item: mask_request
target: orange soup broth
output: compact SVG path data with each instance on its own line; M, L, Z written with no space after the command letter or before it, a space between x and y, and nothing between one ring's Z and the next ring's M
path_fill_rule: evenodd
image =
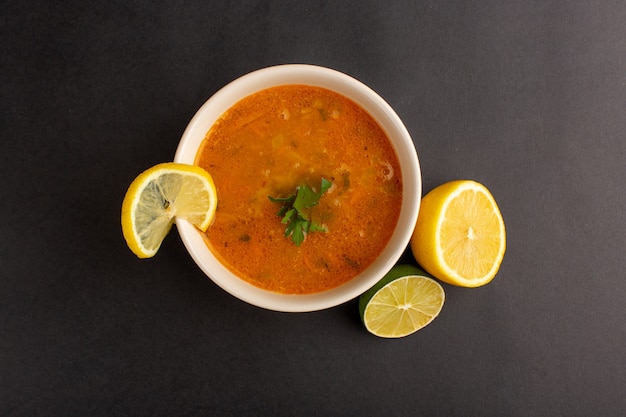
M256 286L275 292L290 294L315 293L336 287L350 280L369 266L388 243L398 220L402 198L402 179L397 157L386 135L370 115L352 101L338 94L318 87L288 85L267 89L244 98L223 114L208 133L196 157L196 164L207 170L213 177L218 195L218 206L214 222L205 233L205 240L211 251L236 275ZM311 232L299 247L284 235L285 226L277 215L280 205L269 200L268 196L285 197L293 194L297 186L304 184L319 191L321 178L331 180L333 185L310 212L312 220L326 227L327 232Z

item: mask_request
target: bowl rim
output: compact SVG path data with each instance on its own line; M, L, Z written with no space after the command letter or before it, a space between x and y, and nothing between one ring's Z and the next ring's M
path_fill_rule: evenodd
M376 121L390 138L401 165L403 181L403 198L399 220L390 240L376 260L364 271L351 280L337 287L318 293L298 295L276 293L259 288L239 278L218 261L208 248L199 232L194 226L182 219L175 219L180 238L194 261L211 280L224 290L242 301L265 309L284 312L310 312L334 307L356 298L373 286L396 264L409 244L419 210L422 188L420 165L415 145L407 129L397 114L386 101L367 85L344 73L325 67L307 64L282 64L259 69L246 74L230 82L213 94L197 111L183 132L174 157L174 162L193 164L199 146L213 123L229 108L241 99L258 91L275 86L295 84L316 86L332 90L350 99L366 110Z

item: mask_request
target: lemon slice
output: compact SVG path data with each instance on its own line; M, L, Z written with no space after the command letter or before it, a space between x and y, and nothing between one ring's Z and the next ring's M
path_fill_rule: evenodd
M396 265L373 287L361 296L359 300L359 309L362 321L369 332L383 338L400 338L414 333L427 325L438 316L444 304L445 294L441 285L420 269L411 265Z
M148 258L155 255L176 218L185 219L204 232L214 219L217 203L217 196L214 183L210 175L203 169L197 166L174 163L163 163L150 168L139 175L129 187L122 204L121 221L123 234L130 249L140 258Z
M489 283L497 274L506 249L506 238L504 221L494 198L484 185L470 180L451 181L435 188L422 199L418 219L411 241L411 249L418 263L427 271L435 277L450 284L466 287L477 287Z

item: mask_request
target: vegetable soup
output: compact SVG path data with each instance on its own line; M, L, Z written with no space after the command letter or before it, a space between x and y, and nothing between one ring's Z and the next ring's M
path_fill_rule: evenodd
M203 235L208 247L233 273L249 283L267 290L289 294L310 294L333 288L347 282L371 265L390 240L399 217L402 200L402 181L399 163L392 145L384 132L368 113L346 97L323 88L300 85L284 85L260 91L239 101L219 118L207 134L196 157L196 164L207 170L214 179L218 195L218 206L214 222ZM299 186L321 194L318 203L306 211L306 218L323 230L306 233L303 241L298 245L286 234L286 225L278 214L281 207L275 200L294 195ZM323 179L332 182L323 195L320 189Z

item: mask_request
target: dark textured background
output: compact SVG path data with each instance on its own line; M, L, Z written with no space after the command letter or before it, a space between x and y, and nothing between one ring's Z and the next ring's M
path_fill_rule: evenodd
M0 216L0 416L197 416L201 415L348 416L623 416L626 409L626 256L626 23L626 4L622 1L338 1L334 2L180 1L166 5L144 0L99 2L1 1L0 28ZM508 250L497 278L487 287L467 290L446 285L447 301L438 319L417 334L396 341L370 336L360 324L355 301L325 311L301 314L274 313L242 303L219 289L194 265L174 229L155 259L138 261L125 246L119 224L120 203L129 183L142 169L173 158L179 137L198 107L224 84L252 70L279 63L312 63L344 71L372 87L395 108L414 138L422 166L425 192L451 179L470 178L486 184L497 198L508 229Z

